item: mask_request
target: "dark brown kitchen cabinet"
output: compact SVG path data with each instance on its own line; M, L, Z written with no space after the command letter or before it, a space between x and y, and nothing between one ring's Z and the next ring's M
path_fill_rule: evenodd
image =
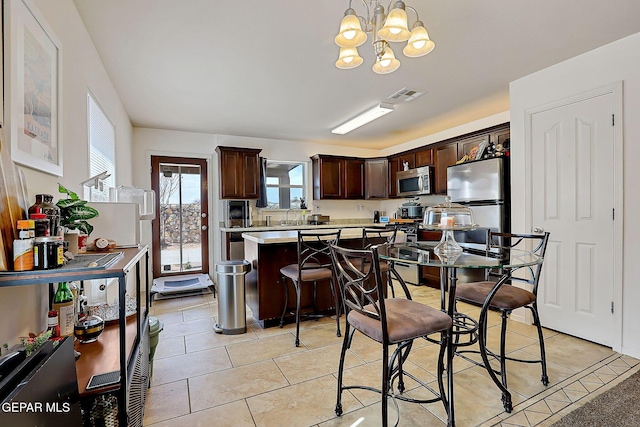
M259 157L260 149L239 148L218 146L216 150L219 156L219 179L220 199L256 199L260 197L260 166Z
M415 154L415 166L417 167L421 167L429 165L433 165L433 152L432 148L427 150L423 150L416 153Z
M458 157L458 145L454 143L441 146L433 149L433 155L435 168L434 175L434 194L446 194L447 188L447 167L456 164Z
M365 159L365 199L384 199L388 198L389 192L388 175L389 163L387 158Z
M481 148L486 148L489 141L489 134L485 134L461 140L457 143L458 147L458 160L462 159L466 155L468 156L477 154L477 152L473 150L475 146L476 147ZM475 157L466 159L466 161L475 160Z
M496 145L500 144L504 146L505 144L509 145L507 141L510 139L510 128L509 128L494 132L490 134L490 142Z
M397 172L405 170L405 163L409 169L416 168L416 157L415 153L404 153L396 156L389 157L389 196L393 197L397 196L397 188L396 184L397 178Z
M315 200L326 199L364 199L364 183L365 179L364 174L364 159L342 157L321 155L316 155L312 157L313 169L313 191Z

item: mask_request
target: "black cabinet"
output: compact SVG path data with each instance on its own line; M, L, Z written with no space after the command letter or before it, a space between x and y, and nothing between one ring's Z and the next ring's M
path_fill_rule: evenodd
M72 337L67 337L54 347L52 340L47 342L12 370L1 375L0 386L0 426L37 426L58 427L82 427L82 423ZM19 405L29 405L23 407Z
M115 252L122 252L122 256L115 259L113 263L101 267L71 268L62 268L50 270L0 273L0 287L31 285L48 285L52 288L54 283L95 279L114 278L118 280L118 295L119 315L116 323L106 326L96 342L85 344L75 344L83 355L76 361L74 371L77 376L76 386L85 415L90 417L94 410L108 411L110 405L118 426L141 426L146 393L149 382L149 329L148 314L150 305L149 296L149 263L148 246L141 248L116 249ZM85 389L92 375L106 374L114 371L119 372L119 382L89 390ZM127 277L135 278L136 314L127 317L126 307ZM57 391L64 394L64 390L59 388Z

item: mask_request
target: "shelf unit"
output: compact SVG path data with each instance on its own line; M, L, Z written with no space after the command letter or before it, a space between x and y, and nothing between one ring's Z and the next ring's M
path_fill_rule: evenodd
M114 252L122 252L123 256L107 267L64 268L38 271L0 273L0 287L48 284L52 290L53 283L99 279L114 278L118 280L119 317L117 323L107 326L96 342L86 344L76 343L75 348L82 354L76 363L76 368L80 397L83 404L89 402L96 396L112 393L117 397L118 416L116 426L142 426L142 410L149 381L149 365L148 361L149 345L148 333L149 293L149 246L137 248L115 249ZM120 370L120 379L119 384L86 391L86 385L92 375L110 372ZM135 271L136 315L126 318L126 304L127 276ZM141 269L141 263L144 258L144 270Z

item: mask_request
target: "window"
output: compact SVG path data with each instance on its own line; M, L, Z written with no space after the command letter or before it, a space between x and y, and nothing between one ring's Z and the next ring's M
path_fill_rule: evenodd
M266 180L267 194L267 209L300 209L306 197L306 191L305 180L306 163L294 162L272 161L267 160Z
M84 198L91 201L109 201L109 187L115 187L115 127L89 92L88 97L88 129L89 151L89 176L92 177L100 174L106 171L110 176L104 180L98 188L85 186Z

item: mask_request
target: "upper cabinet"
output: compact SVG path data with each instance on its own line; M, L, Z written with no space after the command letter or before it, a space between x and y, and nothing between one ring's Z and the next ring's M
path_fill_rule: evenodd
M365 160L365 199L386 199L389 195L389 182L388 177L389 163L387 158L376 158Z
M415 154L415 167L421 167L430 165L434 165L433 149L427 149L419 151Z
M315 200L324 199L364 199L364 185L365 181L364 172L364 167L365 163L364 159L343 157L324 155L316 155L312 157L313 169L313 196Z
M397 178L397 172L404 170L406 164L406 168L411 169L416 167L416 154L412 152L410 153L403 153L398 155L390 156L389 159L389 196L393 197L397 196L397 188L396 184Z
M260 197L260 164L259 157L260 149L255 149L228 147L219 146L215 148L219 156L219 167L220 199L256 199Z
M434 169L433 190L433 194L446 194L447 188L447 167L456 164L458 157L458 145L454 143L455 144L447 144L433 149L433 155L435 167Z

